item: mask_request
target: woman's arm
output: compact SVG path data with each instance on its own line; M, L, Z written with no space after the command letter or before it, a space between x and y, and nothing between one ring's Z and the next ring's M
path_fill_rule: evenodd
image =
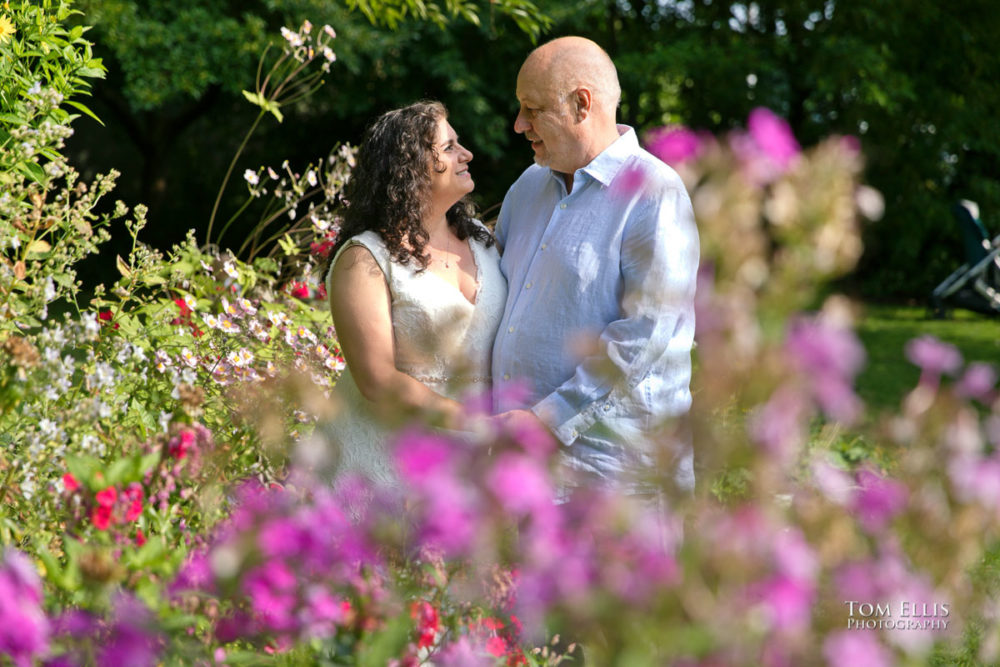
M461 404L437 393L419 381L396 369L389 289L385 277L370 251L358 244L345 249L334 263L330 283L334 288L329 291L329 304L343 356L362 395L374 403L380 414L390 417L401 411L427 410L440 413L448 425L453 424L461 413Z

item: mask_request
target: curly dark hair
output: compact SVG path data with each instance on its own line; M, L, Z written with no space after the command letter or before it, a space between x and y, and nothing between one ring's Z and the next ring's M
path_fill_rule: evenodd
M420 221L429 195L431 180L427 165L432 159L438 165L438 156L435 144L438 121L447 117L447 111L441 103L434 101L422 101L411 105L385 113L369 127L359 150L357 161L344 192L347 201L339 234L331 257L352 237L370 229L380 235L394 260L404 264L414 261L421 271L427 268L431 256L424 250L429 239ZM489 247L494 242L491 233L474 223L475 207L466 196L447 210L446 217L449 225L461 240L471 237Z

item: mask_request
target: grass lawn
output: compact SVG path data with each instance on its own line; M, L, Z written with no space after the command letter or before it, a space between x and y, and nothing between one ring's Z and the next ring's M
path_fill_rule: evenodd
M867 365L857 381L857 389L860 396L874 412L896 408L904 395L915 386L919 376L919 369L907 360L904 353L904 346L908 340L924 335L931 335L960 349L966 362L983 361L1000 365L1000 317L989 317L962 310L953 310L948 319L932 319L928 317L926 309L921 307L866 305L856 330L867 351Z

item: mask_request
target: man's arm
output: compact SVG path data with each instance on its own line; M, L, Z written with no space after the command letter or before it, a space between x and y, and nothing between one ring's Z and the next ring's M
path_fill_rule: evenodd
M693 304L699 251L697 231L689 198L681 188L671 187L658 199L648 200L644 210L633 217L624 231L620 264L624 285L620 319L608 323L600 335L597 351L578 365L573 376L533 407L531 411L546 424L560 442L569 444L635 391L640 381L658 369L672 342L676 348L679 341L675 340L687 318L693 318ZM690 357L689 342L682 352Z

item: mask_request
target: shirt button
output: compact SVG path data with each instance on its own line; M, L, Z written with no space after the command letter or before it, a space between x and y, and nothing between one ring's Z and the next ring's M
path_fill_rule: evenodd
M566 209L567 205L566 203L561 203L560 205L560 209Z
M540 247L543 251L544 250L547 248L547 243L542 243Z
M513 333L515 329L515 327L511 326L508 329L508 331L509 333Z
M528 282L525 287L527 288L525 289L530 289L532 287L532 283L530 282Z
M510 376L508 372L503 375L503 379L506 380L510 380Z
M605 403L603 406L603 410L606 412L611 410L612 406L611 403Z

